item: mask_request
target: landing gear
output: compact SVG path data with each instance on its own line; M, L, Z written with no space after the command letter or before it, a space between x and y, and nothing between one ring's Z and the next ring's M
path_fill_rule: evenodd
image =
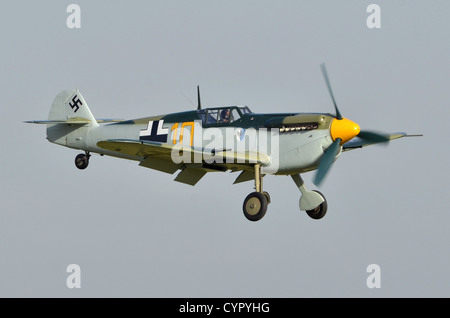
M244 201L243 208L244 216L251 221L258 221L264 217L269 203L270 203L270 195L266 192L262 190L262 181L263 177L261 174L261 166L257 164L254 166L255 170L255 192L249 194ZM313 219L320 219L324 217L327 211L327 202L323 194L318 191L311 191L306 188L303 180L299 174L291 175L291 176L302 194L299 201L300 210L304 211Z
M317 191L311 191L306 189L304 182L300 175L296 174L297 175L290 175L303 195L300 198L299 204L300 210L306 211L309 216L314 219L320 219L326 215L327 209L327 202L323 194Z
M256 163L255 167L255 192L249 194L244 201L243 208L244 215L248 220L253 221L257 221L263 218L267 210L268 205L270 202L270 195L266 192L262 192L262 186L261 165Z
M325 216L325 215L327 211L327 202L323 194L318 191L314 191L313 189L313 192L315 192L322 196L322 198L325 200L319 206L312 210L307 210L306 212L308 215L309 216L314 219L320 219Z
M77 168L82 170L83 169L87 168L88 164L89 164L89 160L90 156L89 152L84 153L86 154L80 154L76 156L75 160L75 164Z
M243 207L244 214L247 219L251 221L257 221L263 218L267 210L268 203L265 195L259 192L254 192L249 194L246 198L244 202Z

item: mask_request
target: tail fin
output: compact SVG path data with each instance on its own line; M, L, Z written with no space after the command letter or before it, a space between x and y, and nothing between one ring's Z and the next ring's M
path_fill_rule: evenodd
M91 129L100 126L92 114L84 98L77 88L76 90L69 90L61 91L55 98L52 104L49 114L48 121L42 121L37 123L47 123L47 139L51 142L73 148L80 149L84 149L86 136Z
M49 122L69 122L73 123L77 121L81 123L88 123L92 126L98 126L98 124L91 112L84 98L77 88L76 90L65 90L60 92L55 98L52 104L49 114L48 118Z

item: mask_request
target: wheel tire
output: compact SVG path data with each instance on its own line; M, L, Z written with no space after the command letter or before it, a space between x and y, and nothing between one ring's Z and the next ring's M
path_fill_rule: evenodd
M308 216L314 219L320 219L324 217L327 211L327 202L325 198L321 192L313 190L315 192L316 192L322 196L322 197L325 201L320 204L319 206L312 210L307 211L305 212L309 215Z
M271 203L271 199L269 193L265 191L261 192L264 194L267 200L267 204L270 204Z
M257 221L263 218L267 210L268 205L266 196L262 193L257 192L253 192L248 195L244 201L243 207L243 211L246 218L251 221Z
M76 156L75 160L75 164L77 168L82 170L86 168L88 168L87 167L89 163L89 157L85 154L80 154Z

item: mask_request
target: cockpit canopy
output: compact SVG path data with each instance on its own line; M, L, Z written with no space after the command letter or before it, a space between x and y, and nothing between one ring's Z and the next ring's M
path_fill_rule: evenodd
M223 107L217 107L197 110L198 113L202 120L203 126L216 125L226 125L236 121L240 119L243 115L247 114L252 113L250 109L246 106L225 106Z

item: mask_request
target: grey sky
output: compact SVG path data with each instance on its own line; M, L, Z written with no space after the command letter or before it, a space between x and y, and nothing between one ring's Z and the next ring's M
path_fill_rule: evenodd
M450 296L449 215L448 179L449 145L445 129L449 117L448 96L450 45L448 39L450 5L449 1L229 1L13 1L0 10L2 49L0 53L0 82L2 118L2 149L0 176L0 297L89 297L93 296L192 297L446 297ZM290 177L265 177L264 186L273 199L263 220L253 223L246 220L242 212L243 199L254 189L251 182L233 185L236 174L208 174L194 187L171 181L176 177L139 167L136 162L94 155L87 170L79 172L72 163L79 152L46 142L44 126L22 124L23 120L46 119L53 97L63 89L80 88L96 118L133 118L192 109L196 98L196 84L201 86L203 106L246 104L255 112L333 112L333 107L318 66L325 61L341 113L365 129L393 132L423 133L425 137L396 140L387 147L375 146L342 154L319 190L327 197L329 209L325 218L317 222L298 210L299 191ZM66 6L73 2L81 6L81 29L66 28ZM81 266L81 289L66 288L66 267L73 263ZM373 2L381 6L381 29L366 28L367 6ZM368 264L381 266L381 289L369 289L366 285ZM310 172L303 176L308 186L314 188Z

